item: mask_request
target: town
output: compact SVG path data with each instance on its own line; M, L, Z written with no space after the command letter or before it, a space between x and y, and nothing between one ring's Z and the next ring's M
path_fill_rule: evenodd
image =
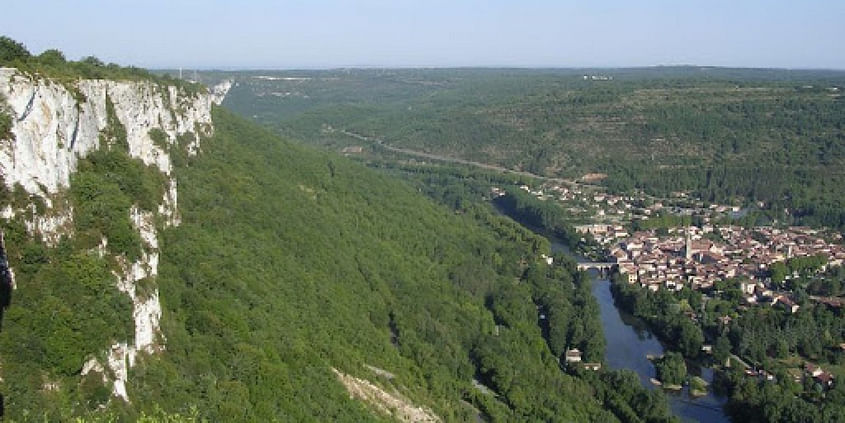
M710 290L718 280L738 279L747 305L762 303L777 304L796 310L791 293L780 288L771 277L771 265L799 258L811 258L812 270L820 272L845 263L845 250L840 233L806 227L740 226L733 221L749 211L738 206L707 204L684 193L674 193L673 198L661 199L642 194L616 195L603 192L594 185L576 184L565 186L557 184L534 189L523 184L520 188L541 200L558 202L582 223L574 226L575 230L594 239L603 249L605 260L615 264L619 273L625 276L629 282L654 291L663 288L677 291L685 287L695 290ZM839 307L838 299L816 298L817 300ZM662 220L670 223L650 229L648 222ZM787 280L800 276L796 273L774 278ZM494 195L503 192L494 188Z
M639 231L619 242L610 249L609 259L617 264L619 272L627 277L629 283L638 283L643 287L653 290L663 287L677 291L687 285L694 290L711 289L717 281L736 278L744 280L740 284L746 304L754 304L763 299L781 300L788 305L791 301L783 295L773 296L770 265L799 257L818 257L818 265L815 270L823 271L829 266L840 266L845 258L845 248L841 245L830 243L817 236L817 230L803 227L793 227L782 229L767 227L743 228L735 226L714 227L708 224L703 227L668 228L666 236L658 236L655 230ZM796 273L785 278L798 277Z
M595 184L574 183L565 185L547 183L539 187L519 186L522 190L543 201L555 201L573 216L575 231L599 245L600 256L630 285L654 292L665 290L675 292L687 289L701 293L703 300L724 296L722 289L729 287L733 296L732 311L718 318L724 326L751 307L779 308L788 314L794 314L808 301L839 310L845 302L842 297L796 294L795 288L810 278L824 278L824 272L845 264L845 251L842 234L836 231L798 226L738 224L750 209L730 205L708 204L685 193L675 193L669 198L658 198L639 193L620 195L608 194ZM810 380L827 390L834 386L834 374L805 358L802 363L786 369L790 379L797 383ZM731 355L732 361L743 369L745 376L765 381L775 381L772 372L757 365L751 365L736 355ZM573 349L566 352L567 364L579 364L580 351ZM690 309L685 315L697 324L697 313ZM703 344L702 353L712 354L713 345ZM493 188L493 196L504 195L504 189Z

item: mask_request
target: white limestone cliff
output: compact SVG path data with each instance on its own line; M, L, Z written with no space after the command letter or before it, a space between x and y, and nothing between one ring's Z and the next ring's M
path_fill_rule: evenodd
M126 127L130 155L149 165L155 165L165 174L170 175L171 165L168 154L152 140L148 132L154 128L163 129L172 144L179 135L192 134L194 138L191 149L199 150L200 135L210 135L213 130L210 111L214 96L209 94L186 95L173 86L164 87L152 82L143 82L100 80L82 80L75 83L76 90L84 97L80 102L65 85L46 79L35 79L10 68L0 68L0 91L11 109L15 121L11 131L14 136L14 142L4 141L0 147L0 170L8 187L18 182L31 194L52 194L69 185L70 175L75 171L78 159L99 148L99 134L107 125L106 97L114 104L115 115Z
M212 96L212 100L215 104L220 105L224 100L229 91L233 85L233 80L225 80L211 87L210 90Z
M39 236L49 245L55 245L62 235L71 235L73 211L66 202L58 201L69 186L72 173L76 170L79 159L100 147L100 133L107 127L109 116L107 102L112 102L114 115L125 128L129 154L168 176L164 193L155 211L145 211L133 206L129 216L144 243L140 259L131 263L124 257L118 257L120 271L115 274L117 288L132 299L135 328L134 340L117 340L106 353L106 364L94 358L80 364L83 376L92 371L113 375L113 395L129 401L126 387L128 369L134 365L139 353L155 353L164 349L164 339L159 326L162 311L158 291L153 283L142 286L138 281L155 278L158 272L159 252L156 223L157 219L163 227L179 225L177 181L171 176L172 166L166 147L155 142L150 135L150 129L159 129L166 134L168 143L175 144L178 137L191 137L187 147L189 155L201 152L201 138L213 134L211 107L214 102L221 102L232 82L220 84L211 92L188 94L172 86L164 86L148 81L81 80L68 86L43 78L25 75L12 68L0 68L0 99L5 98L6 108L13 116L12 140L0 140L0 175L8 188L20 184L27 193L41 198L44 204L40 214L32 204L25 209L3 208L0 217L8 219L20 214L24 215L26 228L32 236ZM105 255L108 240L104 238L98 252Z

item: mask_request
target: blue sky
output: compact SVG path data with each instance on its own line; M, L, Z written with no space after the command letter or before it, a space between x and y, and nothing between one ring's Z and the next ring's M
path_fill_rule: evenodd
M406 0L327 0L271 1L228 0L62 1L21 0L4 2L0 10L0 32L26 44L32 52L58 47L73 59L92 54L103 60L146 67L225 68L299 68L357 66L497 66L601 67L688 64L724 66L845 69L845 0L764 1L760 0L607 0L603 1L499 0L476 1Z

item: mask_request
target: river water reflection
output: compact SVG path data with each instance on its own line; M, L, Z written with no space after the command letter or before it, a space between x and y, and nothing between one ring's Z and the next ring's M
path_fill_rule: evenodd
M650 389L660 389L651 383L650 379L656 376L653 364L647 359L647 355L661 356L664 350L662 345L641 320L617 308L612 295L609 279L600 277L597 272L591 271L592 286L591 290L599 305L603 330L606 342L606 364L612 369L628 369L637 373L642 384ZM722 407L727 399L709 392L706 396L694 398L689 395L688 387L684 387L680 392L665 391L672 412L684 422L712 422L716 423L731 422ZM579 262L591 261L574 253L563 243L552 235L523 223L527 227L536 233L550 240L553 253L564 253ZM713 379L712 369L701 367L693 363L687 363L689 373L701 377L710 384ZM501 214L510 217L508 213L494 202L493 206Z
M655 370L647 355L661 356L664 351L663 346L639 319L628 314L616 307L611 291L609 279L599 277L597 272L591 270L592 284L592 293L600 307L601 320L606 341L606 364L613 369L629 369L637 373L642 384L651 389L658 389L649 380L655 376ZM696 398L690 397L687 386L681 392L666 392L672 411L684 421L715 422L728 422L731 420L723 413L722 406L727 399L710 393L703 397ZM589 261L569 251L566 245L550 238L553 252L566 254L580 261ZM708 382L712 382L713 375L710 369L688 364L690 373L700 376Z

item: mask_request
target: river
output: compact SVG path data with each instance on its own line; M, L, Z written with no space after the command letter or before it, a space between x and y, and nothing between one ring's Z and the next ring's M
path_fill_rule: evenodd
M654 335L650 333L644 322L617 308L611 292L609 279L599 276L597 272L591 270L592 284L592 293L599 305L606 346L605 362L611 369L629 369L637 373L643 386L653 389L659 389L649 381L655 376L654 366L645 356L650 355L659 356L664 353L664 348ZM681 392L666 391L670 407L675 415L685 422L730 422L722 407L727 399L709 392L706 396L695 398L689 395L687 386ZM591 261L573 253L566 245L555 239L547 236L551 240L553 252L566 254L579 261ZM713 375L712 370L687 362L690 374L698 375L708 382L712 382Z
M643 386L653 389L660 389L651 383L650 379L656 376L653 364L647 359L647 355L661 356L664 352L664 347L641 320L617 308L611 291L609 279L591 270L592 286L591 292L598 302L606 345L605 362L612 369L628 369L636 372ZM727 399L709 392L706 396L695 398L690 395L686 385L680 392L665 391L671 409L683 422L712 422L716 423L731 422L722 407ZM573 253L565 244L552 235L531 226L522 224L537 233L549 239L553 252L565 254L580 262L592 261ZM712 369L702 367L693 362L687 362L688 372L693 375L698 375L708 382L712 382L713 374ZM506 216L510 216L494 202L494 209Z

